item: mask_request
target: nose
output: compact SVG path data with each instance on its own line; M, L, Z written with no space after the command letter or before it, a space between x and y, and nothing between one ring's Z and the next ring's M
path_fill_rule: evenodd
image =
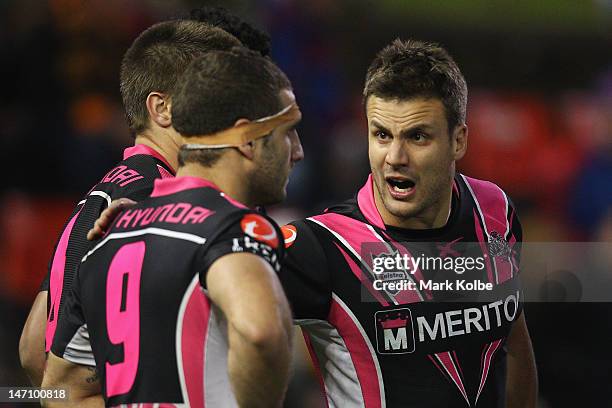
M292 131L290 136L291 144L291 162L294 164L304 159L304 153L302 145L297 131Z
M394 138L388 149L385 157L385 161L389 166L394 167L400 167L409 165L409 153L407 148L404 142L401 138Z

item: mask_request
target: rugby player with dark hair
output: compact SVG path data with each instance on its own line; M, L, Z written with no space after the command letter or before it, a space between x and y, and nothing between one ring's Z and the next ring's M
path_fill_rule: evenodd
M78 263L90 246L86 238L86 233L100 213L115 197L129 197L139 200L145 198L152 191L154 179L172 176L177 168L177 156L180 139L172 124L170 109L178 78L185 68L194 59L211 50L226 50L241 44L236 38L221 29L193 20L177 20L159 23L142 32L126 52L121 65L120 87L129 128L134 137L134 146L125 150L123 159L94 186L76 206L57 242L47 275L34 302L21 336L19 348L21 363L34 385L41 385L46 353L51 345L66 290L71 284ZM236 26L241 30L246 30L250 26ZM216 22L223 23L222 18L215 18Z
M301 326L329 406L356 407L534 407L537 399L537 376L533 352L522 308L518 278L522 230L514 207L507 195L495 184L456 173L455 164L467 150L466 104L468 87L458 67L446 50L434 43L397 40L380 51L368 69L363 95L368 125L369 156L372 174L355 198L317 215L282 227L288 255L280 278L297 322ZM424 270L394 270L385 277L374 272L372 248L381 248L383 254L418 257L420 253L410 254L414 244L435 259L452 259L466 255L483 259L482 268L463 273L462 278L488 285L493 289L469 292L462 289L432 290L430 285L458 279L454 271ZM91 232L93 236L101 234L122 204L118 200L106 210ZM376 288L382 279L383 283L405 280L415 284L413 289Z
M287 78L269 59L241 47L232 51L209 52L189 65L179 84L171 105L174 128L183 136L176 178L156 180L150 198L119 214L105 238L84 256L66 300L63 319L58 324L42 386L68 388L72 404L79 406L100 404L94 395L101 391L107 406L142 406L281 407L288 379L292 337L291 313L278 278L284 247L280 228L270 219L250 208L281 202L285 197L290 168L304 156L295 127L302 117ZM88 371L97 368L98 380L86 381Z
M328 208L324 213L283 226L288 255L281 279L296 320L300 324L323 385L327 406L358 407L441 407L535 407L537 385L534 358L517 287L518 263L522 230L514 207L504 192L491 182L474 179L455 172L455 163L465 155L467 144L466 107L468 90L463 75L447 51L437 44L397 39L378 53L368 70L363 94L367 120L371 175L353 200ZM438 258L462 256L462 244L471 242L483 260L484 269L467 272L460 278L485 282L493 288L490 292L460 293L455 289L435 291L420 282L456 280L455 272L395 269L386 277L373 272L372 247L382 248L383 254L418 257L413 245ZM391 286L381 287L380 279L413 281L414 286L397 290Z
M252 50L258 52L263 56L269 56L271 49L270 39L269 35L236 16L228 12L225 8L217 6L204 6L204 7L193 9L190 13L190 18L202 22L209 24L222 29L235 36L243 45Z

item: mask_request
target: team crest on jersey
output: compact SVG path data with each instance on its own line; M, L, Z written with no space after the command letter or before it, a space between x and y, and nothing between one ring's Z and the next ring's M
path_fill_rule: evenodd
M255 214L248 214L243 217L240 223L243 232L259 241L263 242L273 248L278 248L279 242L278 236L275 229L271 223L261 215Z
M288 248L292 246L295 241L297 237L297 229L295 226L291 225L285 225L281 227L281 229L284 240L285 248Z
M489 254L494 257L508 257L511 253L511 249L508 242L496 231L492 231L490 235L488 247L489 249Z
M413 353L415 350L415 345L414 330L411 311L407 308L381 311L375 313L375 319L377 342L377 350L379 354L398 354Z

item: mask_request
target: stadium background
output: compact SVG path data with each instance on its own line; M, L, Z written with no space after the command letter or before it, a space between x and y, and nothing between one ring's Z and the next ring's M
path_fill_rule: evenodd
M496 181L510 194L517 205L528 241L612 241L612 2L608 0L541 0L537 2L466 0L447 2L375 0L268 0L253 2L233 0L222 4L271 33L273 57L291 78L305 118L299 129L307 157L293 172L288 201L271 212L281 222L301 217L351 196L363 182L368 171L365 123L360 96L365 70L378 49L397 36L439 41L450 51L466 76L470 93L468 109L469 149L459 168L471 176ZM202 2L173 0L3 0L0 4L0 67L3 94L0 111L0 157L5 169L0 197L0 385L26 385L26 378L19 368L17 348L20 332L58 234L73 205L119 159L123 147L130 143L118 91L118 67L123 53L138 33L154 22L181 15ZM526 309L540 374L541 407L583 406L587 395L601 402L609 392L611 373L592 369L610 361L599 347L612 341L610 305L589 305L588 315L575 305L528 305ZM310 365L297 351L295 378L288 397L287 407L318 407L318 387L311 377ZM599 316L592 332L579 325Z

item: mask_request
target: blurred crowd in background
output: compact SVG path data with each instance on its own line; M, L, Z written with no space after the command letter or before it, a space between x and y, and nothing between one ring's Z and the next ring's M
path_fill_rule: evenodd
M272 56L291 78L304 118L299 130L307 158L293 170L287 203L269 211L280 222L300 218L353 195L369 173L365 119L360 93L367 66L377 51L397 36L441 42L456 59L468 82L469 149L459 168L468 175L496 182L508 192L518 208L527 241L612 241L612 4L609 0L514 2L469 1L441 2L385 0L281 0L208 2L180 0L4 0L0 2L0 67L3 95L0 101L0 157L5 168L0 198L0 385L24 385L27 379L19 369L17 347L19 333L42 278L58 234L76 202L120 159L123 148L132 142L125 123L119 92L118 75L121 56L136 36L149 25L168 18L185 16L192 7L220 4L271 33ZM541 375L542 407L569 406L572 396L566 385L572 384L576 393L586 380L580 364L593 364L586 344L550 352L550 342L566 343L558 333L580 330L575 321L562 328L542 329L551 317L539 308L529 320ZM318 407L318 385L312 379L308 363L299 358L295 379L289 394L288 407ZM602 344L612 341L612 327L603 332ZM570 364L562 353L571 354Z

